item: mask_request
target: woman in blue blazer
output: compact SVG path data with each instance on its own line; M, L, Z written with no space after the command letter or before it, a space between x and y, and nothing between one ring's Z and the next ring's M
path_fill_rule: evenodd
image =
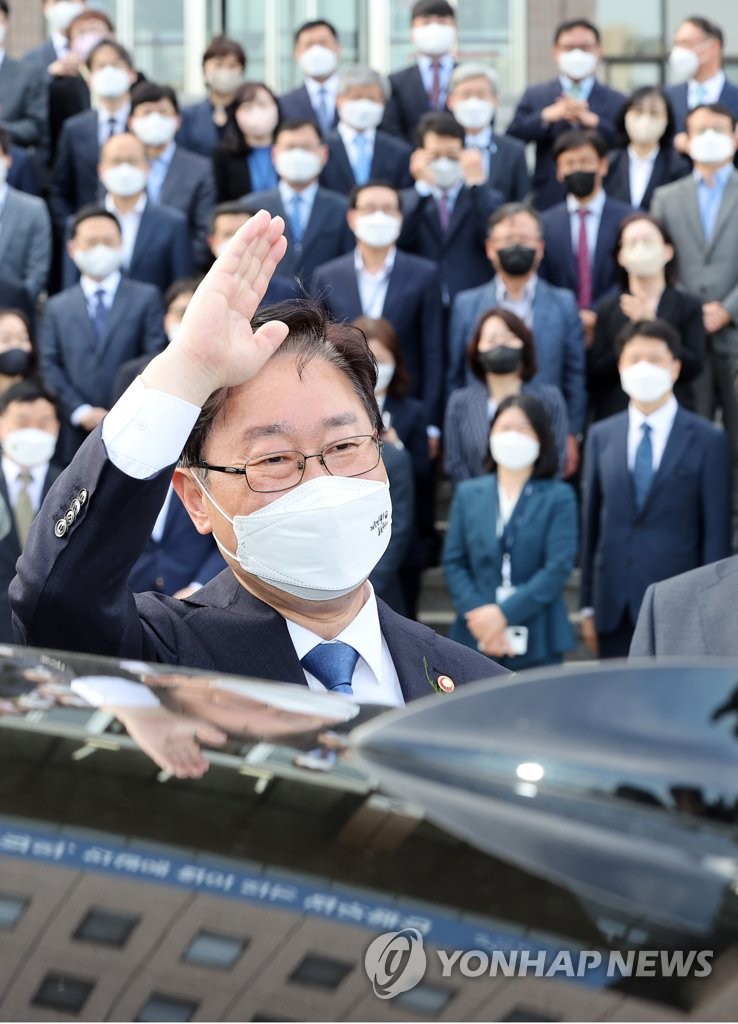
M443 559L446 582L458 615L450 635L455 640L478 649L513 670L562 662L564 653L576 645L562 595L577 554L577 510L574 492L569 485L553 478L557 467L556 451L544 406L532 395L518 394L501 401L492 423L490 438L493 472L460 484L453 497ZM527 648L515 654L514 627L527 628Z

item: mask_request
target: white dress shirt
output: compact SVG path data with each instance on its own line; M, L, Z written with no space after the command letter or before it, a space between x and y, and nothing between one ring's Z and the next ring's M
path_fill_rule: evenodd
M606 197L605 191L601 189L589 203L584 204L571 194L567 195L566 200L567 209L570 215L572 250L575 256L578 252L580 225L580 219L578 212L580 208L586 208L590 213L585 219L585 228L587 237L589 261L593 263L601 219Z
M688 84L687 106L690 110L699 105L718 103L726 80L726 76L721 68L714 76L701 82L691 79Z
M396 247L391 247L378 273L372 274L365 267L358 245L354 251L354 262L360 299L363 315L376 319L381 318L389 282L396 258Z
M50 38L56 54L56 58L58 59L66 55L70 52L70 48L69 41L65 35L54 30L51 34Z
M655 162L659 152L659 147L655 146L647 156L641 157L634 151L633 146L628 146L630 202L633 207L639 207L652 176Z
M49 464L47 463L28 469L23 468L4 454L2 460L2 470L6 483L11 510L15 508L19 493L25 483L19 478L21 474L30 473L32 478L28 485L28 492L34 512L38 512L42 501L43 486L48 472Z
M627 449L628 468L631 472L634 467L637 448L643 437L642 427L645 422L651 427L650 435L654 474L658 470L669 438L678 409L678 404L676 398L672 396L665 404L647 416L630 403L628 409L628 426Z
M106 210L114 214L120 223L122 238L123 266L126 270L130 267L132 256L134 251L142 214L146 206L147 200L147 193L143 192L139 198L132 210L124 213L118 209L111 194L106 194L104 203Z
M131 109L131 105L128 100L116 110L112 112L101 107L98 108L98 142L101 147L107 141L110 136L110 124L111 120L115 120L115 134L126 132Z
M455 65L455 60L452 54L445 54L437 58L422 54L418 54L416 59L426 93L430 96L432 91L433 75L432 62L438 60L440 67L440 80L439 111L443 110L447 100L451 76Z

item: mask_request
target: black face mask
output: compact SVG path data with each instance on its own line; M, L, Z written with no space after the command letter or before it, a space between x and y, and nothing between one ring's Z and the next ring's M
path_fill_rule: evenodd
M497 254L502 270L512 276L522 276L528 273L533 266L537 253L536 249L519 244L497 249Z
M590 171L575 171L565 176L564 181L567 192L578 198L583 198L591 194L595 188L596 172Z
M25 376L29 374L32 366L32 353L24 349L16 348L12 348L0 353L0 374L7 376Z
M514 373L520 369L522 362L523 349L499 344L493 349L478 353L477 357L482 370L486 373L498 375L504 375Z

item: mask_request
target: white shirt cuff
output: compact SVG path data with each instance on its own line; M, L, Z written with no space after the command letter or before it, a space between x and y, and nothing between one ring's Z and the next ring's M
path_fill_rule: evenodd
M87 676L74 679L70 685L72 691L94 707L131 707L142 708L159 706L159 701L147 686L116 677L96 676Z
M594 616L595 612L594 607L585 607L580 609L580 618L590 618Z
M433 190L431 185L424 181L416 181L414 186L417 192L423 197L428 196L433 194Z
M103 422L102 438L111 461L119 470L136 479L149 479L178 460L200 412L199 407L165 392L146 386L138 376L110 411Z
M427 425L427 436L433 438L437 438L441 436L441 430L437 426L431 425Z
M76 408L71 414L70 419L72 425L76 427L80 426L81 420L93 407L89 404L83 404Z

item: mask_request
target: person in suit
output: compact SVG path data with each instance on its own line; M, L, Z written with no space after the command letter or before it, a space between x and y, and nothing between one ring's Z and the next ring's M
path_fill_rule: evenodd
M412 153L410 168L416 186L402 191L403 230L398 243L400 248L435 262L439 268L444 306L448 307L459 290L487 282L489 274L485 248L485 227L490 215L503 203L502 193L488 187L479 150L464 149L465 131L449 113L424 115L418 127L419 147Z
M734 461L738 461L738 406L734 385L735 360L738 355L738 175L733 166L735 151L735 118L727 107L714 104L695 108L687 114L686 127L694 169L690 176L656 190L651 211L666 227L674 242L681 286L702 300L704 325L707 336L707 352L702 371L694 383L697 411L712 420L717 407L722 408L723 423L731 439Z
M203 75L207 91L207 97L198 103L184 107L182 111L182 124L177 137L177 143L187 149L210 159L222 138L228 119L227 111L243 81L247 63L246 53L238 42L221 35L213 38L204 52L202 60Z
M399 338L414 397L422 401L435 437L439 437L442 416L444 344L442 325L440 281L435 267L429 260L397 250L396 243L402 229L399 192L388 185L370 182L362 186L356 186L350 195L347 222L356 240L356 247L352 252L321 265L312 277L311 294L337 319L350 321L361 315L376 318L383 317L391 323Z
M121 226L123 243L123 272L132 279L157 286L162 294L176 280L190 275L193 269L192 246L185 215L178 210L153 203L147 194L147 183L150 170L143 143L132 133L120 133L108 140L102 148L99 169L100 181L105 190L104 206L116 217ZM67 250L63 271L63 287L71 287L79 278L79 269Z
M691 171L689 161L674 149L674 118L662 89L650 86L637 88L626 102L616 123L618 137L628 139L628 143L611 150L608 155L608 170L603 182L603 187L608 195L636 208L648 210L656 188L685 176Z
M557 138L554 148L557 176L566 188L567 196L565 201L545 211L542 218L545 244L544 256L539 269L542 277L556 286L570 289L576 297L587 347L591 347L596 317L592 306L616 284L617 269L613 254L618 229L624 217L634 211L632 207L608 196L601 186L607 171L606 144L597 131L585 129L573 129Z
M338 79L337 96L338 127L327 136L329 158L321 174L321 185L346 195L357 185L364 185L370 180L382 180L398 188L413 185L409 170L411 150L407 143L378 129L383 115L390 88L386 78L368 67L356 65L341 72Z
M658 319L668 322L679 332L681 344L681 370L673 391L680 405L693 411L695 407L694 381L704 364L706 342L700 298L675 287L676 275L675 251L670 236L662 224L650 215L641 212L631 214L622 221L616 241L615 258L619 266L619 290L601 299L596 308L597 320L593 343L587 354L587 373L592 419L596 421L627 409L628 397L620 386L615 340L627 322Z
M325 139L338 122L336 106L338 79L337 71L341 56L341 46L335 26L330 22L323 19L316 19L304 23L297 28L294 37L294 59L304 76L303 85L278 97L283 120L310 120L317 126L321 136Z
M477 383L467 359L467 347L483 314L498 307L518 315L532 331L538 370L534 381L557 387L565 401L569 424L565 477L574 474L579 462L579 440L585 429L587 410L584 338L574 297L569 290L552 286L538 276L537 271L544 253L541 217L533 208L524 204L505 204L488 220L486 250L494 275L492 280L475 288L460 292L453 302L449 332L449 366L447 378L447 396L465 384Z
M404 139L413 146L416 141L416 128L425 114L445 111L452 71L455 65L454 53L457 43L455 8L445 0L416 0L411 10L411 34L416 56L414 64L390 75L391 95L386 108L382 126L383 130Z
M246 222L257 213L258 209L239 202L218 204L211 215L210 230L208 241L211 258L211 262L224 252L229 241ZM271 278L267 286L262 302L263 306L279 303L304 297L304 293L293 278L276 272Z
M84 12L87 6L87 0L43 0L43 13L49 32L49 38L31 49L24 55L23 60L35 66L40 70L49 74L56 74L51 69L52 63L70 56L70 50L67 32L70 24L78 15Z
M69 218L83 206L95 203L99 187L97 171L100 151L105 142L114 135L126 131L130 107L130 91L136 79L131 56L122 46L113 40L105 39L92 48L86 62L90 75L90 86L98 98L97 110L86 110L66 120L60 135L49 188L49 205L53 219L62 237Z
M228 120L222 140L214 150L212 160L219 203L233 201L250 192L274 188L279 181L272 157L272 148L275 132L280 119L280 113L277 98L266 84L259 82L245 82L238 89L228 112Z
M286 219L288 247L280 268L283 274L294 276L308 288L313 274L320 265L353 249L353 238L346 220L347 198L319 186L320 174L328 158L328 152L313 121L294 121L284 120L277 130L273 150L274 163L279 176L279 186L274 189L251 193L243 197L243 202L251 208L263 209Z
M15 574L15 565L25 543L31 524L50 486L62 470L52 462L59 432L59 419L54 399L36 380L26 380L15 384L0 395L0 444L2 451L0 482L0 642L13 643L13 636L10 609L7 593L10 582Z
M115 373L122 363L138 355L160 351L164 344L160 293L155 286L124 278L119 271L123 261L123 245L121 227L115 215L103 207L84 207L74 219L68 251L82 275L79 284L71 286L49 300L39 329L39 355L41 375L46 385L57 397L62 415L62 455L66 461L107 412Z
M597 130L608 146L613 146L617 140L615 122L626 98L623 94L599 82L594 75L602 54L599 28L586 19L577 18L558 24L554 36L553 54L559 73L556 79L527 87L518 105L507 132L525 143L536 143L536 156L533 177L534 204L538 210L545 210L561 202L565 197L563 183L557 173L554 145L559 136L575 127Z
M731 488L729 443L724 432L678 405L672 390L680 370L680 339L674 327L659 320L628 323L618 337L619 367L623 389L631 398L628 410L593 425L588 433L584 464L583 540L581 558L582 637L595 655L606 658L627 656L645 590L652 583L727 556L730 551Z
M41 192L38 175L33 158L34 154L10 143L9 152L11 159L11 163L7 178L7 183L10 187L33 196L39 196Z
M0 306L0 395L9 388L34 375L36 370L36 354L32 339L31 323L22 310Z
M0 233L0 260L3 276L23 286L32 302L36 301L46 285L51 260L52 242L51 222L43 199L21 193L7 184L12 158L10 140L6 132L0 128L0 208L2 212L2 229Z
M465 62L456 66L451 77L447 104L454 117L466 130L465 148L470 149L479 149L488 185L503 194L507 202L524 201L532 189L527 166L524 145L516 139L494 132L494 121L498 107L499 89L498 76L491 67L471 62Z
M443 553L444 576L458 616L451 630L451 637L498 659L513 670L563 662L564 653L576 646L562 594L577 555L577 511L575 495L569 485L555 479L557 455L546 412L533 395L513 395L501 401L488 432L488 448L491 454L492 472L458 485L449 511L449 526ZM515 650L509 627L525 627L527 639L524 649Z
M232 240L191 301L180 334L151 364L48 493L43 515L33 527L10 592L17 642L200 667L351 693L357 701L400 704L434 692L442 675L445 688L504 672L487 659L397 615L376 599L365 581L389 542L391 507L378 437L381 420L374 396L375 366L360 332L346 325L328 324L319 310L292 306L256 313L269 277L284 252L283 222L260 210ZM175 487L200 533L213 533L231 568L185 601L154 594L131 595L125 579L151 531L177 460ZM85 587L69 586L84 573Z
M13 143L20 146L42 148L47 144L48 122L48 101L45 75L37 68L31 64L10 58L5 51L4 42L10 19L10 7L7 0L0 0L0 52L2 59L0 66L0 128L8 133Z
M17 310L22 313L31 326L35 321L35 304L31 300L25 288L21 285L4 277L0 273L0 310Z
M147 185L147 197L152 203L180 211L186 218L192 245L192 263L198 267L205 266L208 254L207 238L211 214L216 202L215 182L211 163L204 158L183 148L174 141L181 122L176 94L171 87L144 81L133 88L131 95L130 131L143 143L149 166Z

